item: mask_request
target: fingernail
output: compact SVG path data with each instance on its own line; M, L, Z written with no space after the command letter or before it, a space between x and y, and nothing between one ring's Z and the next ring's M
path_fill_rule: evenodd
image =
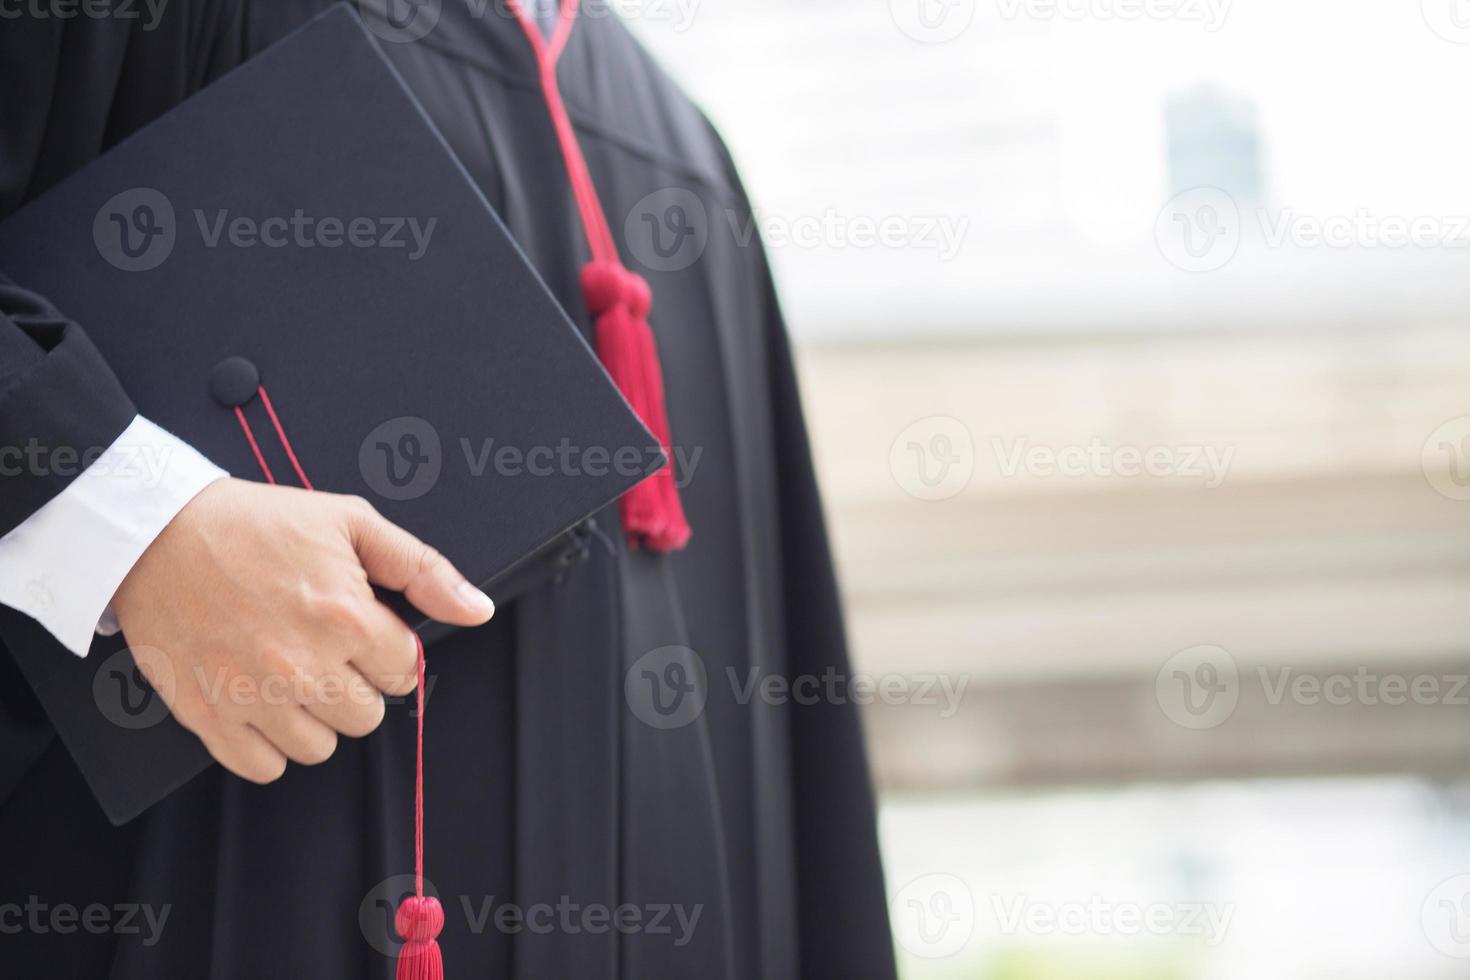
M489 615L493 615L495 607L490 597L467 581L462 581L457 587L457 593L461 600L469 609Z

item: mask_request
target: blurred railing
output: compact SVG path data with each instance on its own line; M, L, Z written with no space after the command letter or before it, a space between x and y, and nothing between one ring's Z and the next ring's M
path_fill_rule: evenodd
M885 790L1253 775L1388 772L1464 775L1470 768L1470 503L1436 491L1424 469L1444 468L1470 427L1442 424L1470 414L1470 332L1454 324L1330 335L1297 334L997 343L806 347L801 355L805 397L848 604L857 671L875 676L932 677L966 685L951 715L943 697L874 697L865 711L878 779ZM1170 720L1167 664L1176 653L1204 644L1227 653L1239 702L1229 716L1197 729ZM965 488L944 499L919 499L896 438L925 447L932 433L955 434L934 416L960 420L970 440L945 443L974 466ZM1118 475L1122 447L1155 450L1155 475ZM1079 464L1080 476L1047 470L1051 461Z

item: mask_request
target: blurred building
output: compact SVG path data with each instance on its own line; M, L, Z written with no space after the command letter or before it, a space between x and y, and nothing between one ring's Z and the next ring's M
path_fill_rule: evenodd
M1257 111L1251 100L1232 96L1217 86L1201 84L1170 93L1166 102L1168 169L1172 195L1203 187L1216 187L1225 191L1241 206L1256 206L1266 203L1264 169Z

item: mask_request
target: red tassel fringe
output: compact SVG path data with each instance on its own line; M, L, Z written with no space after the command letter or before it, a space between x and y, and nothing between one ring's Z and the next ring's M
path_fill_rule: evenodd
M685 547L692 533L683 510L672 465L671 438L660 365L654 337L647 319L651 306L651 291L643 278L615 262L591 261L583 269L581 282L589 313L593 316L597 355L633 409L656 438L667 460L656 472L624 495L620 502L624 528L633 543L642 543L654 551L665 552Z
M395 913L395 927L405 942L399 953L396 972L397 980L444 980L444 970L440 948L436 940L444 925L444 912L439 902L434 896L416 896L405 899Z

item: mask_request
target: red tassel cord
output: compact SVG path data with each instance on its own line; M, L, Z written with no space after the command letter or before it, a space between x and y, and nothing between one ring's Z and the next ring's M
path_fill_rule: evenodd
M417 656L417 714L415 800L415 895L401 902L395 914L395 928L404 942L399 954L396 973L397 980L444 980L444 968L437 938L444 925L444 912L437 898L424 894L424 857L423 838L424 816L424 734L426 657L421 638L414 634ZM301 466L265 389L261 386L257 391L285 453L305 489L314 489ZM266 481L274 485L277 481L266 462L246 415L238 405L234 412Z
M685 547L691 535L672 468L671 433L665 401L662 369L649 319L652 292L644 279L621 264L612 234L558 88L555 66L577 15L578 0L564 0L552 39L544 42L539 27L524 11L519 0L508 0L530 43L538 63L541 86L592 256L580 275L584 299L594 323L595 348L610 377L657 440L667 461L619 500L623 525L632 546L643 545L655 552L667 552Z
M417 730L415 808L415 896L402 901L395 915L395 928L405 943L399 953L396 976L398 980L443 980L444 972L441 952L436 940L444 925L444 912L438 899L424 894L423 863L423 836L424 816L423 793L424 774L425 656L421 639L415 634L417 653Z

